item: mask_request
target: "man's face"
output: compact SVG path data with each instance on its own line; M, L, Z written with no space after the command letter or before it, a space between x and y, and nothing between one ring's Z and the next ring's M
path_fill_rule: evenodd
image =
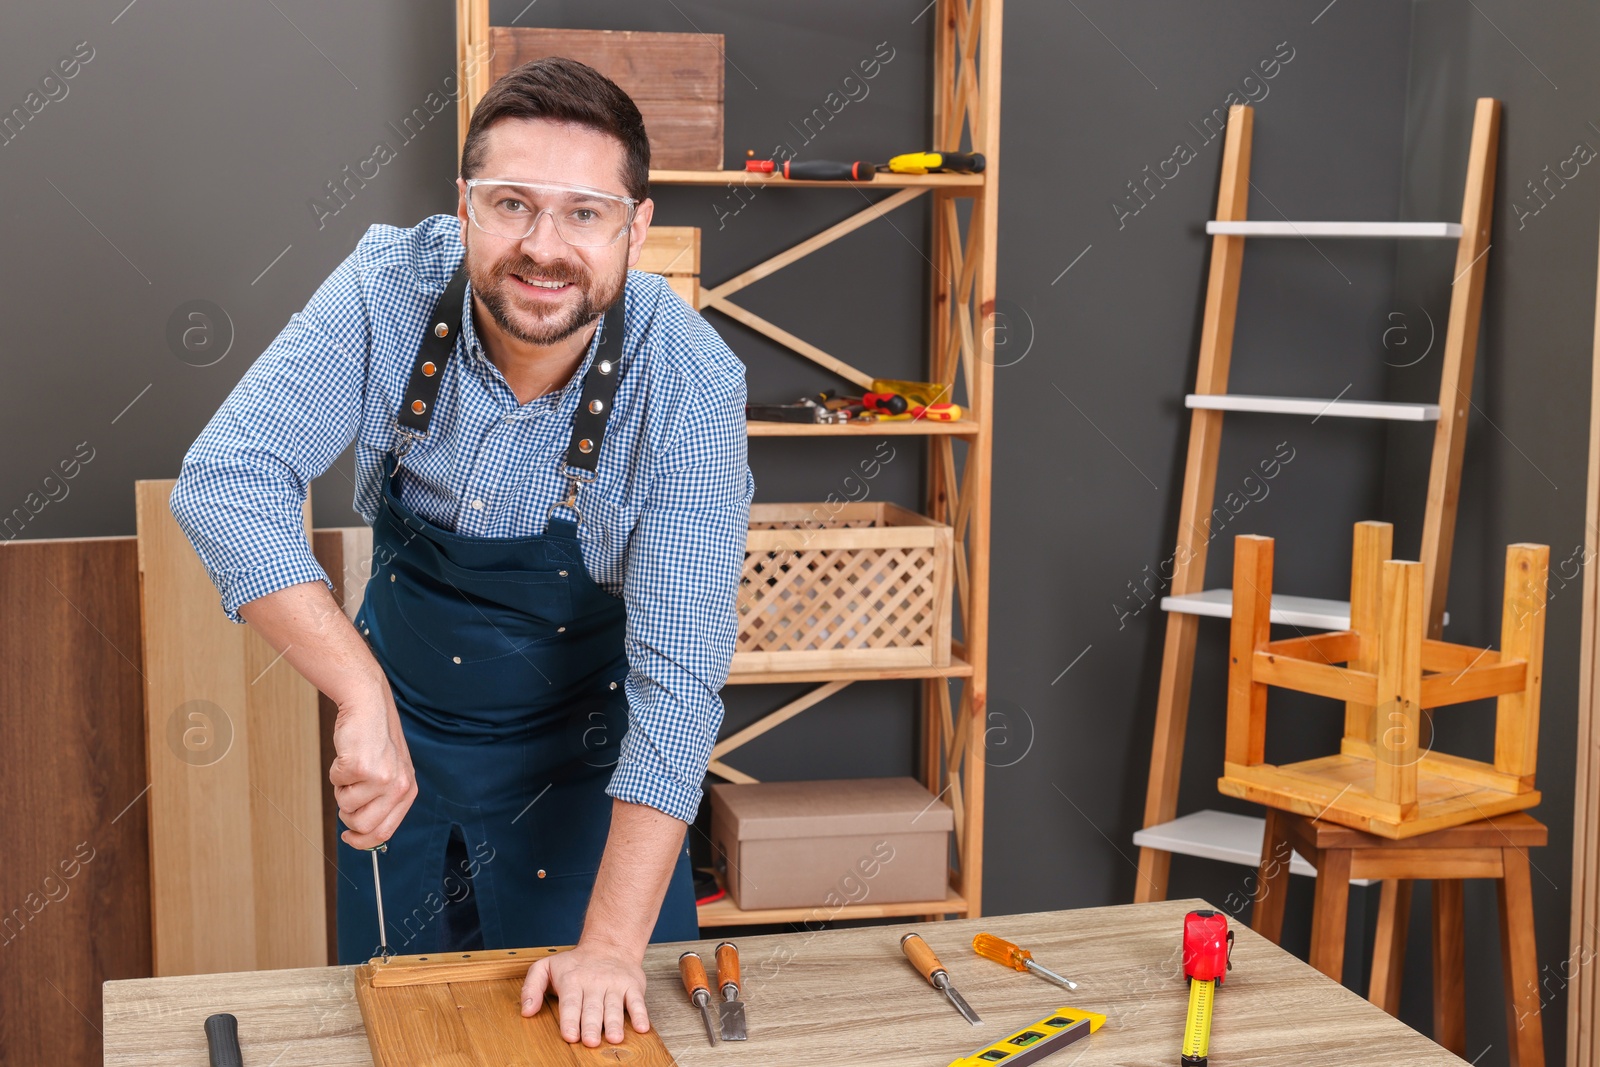
M529 344L554 345L586 327L621 297L628 268L637 262L654 209L649 199L637 206L631 226L611 244L595 247L570 245L558 234L550 216L540 218L532 233L519 241L499 237L473 226L468 213L466 181L458 179L460 217L470 286L503 332ZM542 119L509 119L498 122L486 133L484 163L475 177L572 185L627 196L622 177L626 154L620 140L594 129Z

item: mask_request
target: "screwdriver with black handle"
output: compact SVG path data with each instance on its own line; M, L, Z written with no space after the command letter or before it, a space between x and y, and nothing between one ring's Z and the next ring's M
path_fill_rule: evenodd
M961 1015L973 1026L981 1025L981 1019L954 988L944 967L927 943L916 932L910 932L901 937L901 947L905 954L929 984L940 990Z
M863 161L843 162L820 160L748 160L745 168L747 172L778 174L786 179L822 181L869 181L874 179L878 168L875 164Z

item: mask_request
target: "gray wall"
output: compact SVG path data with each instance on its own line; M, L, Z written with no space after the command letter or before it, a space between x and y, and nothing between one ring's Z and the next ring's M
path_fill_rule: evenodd
M997 373L987 906L991 913L1131 900L1164 620L1131 592L1166 559L1174 532L1206 264L1221 145L1196 128L1234 92L1257 100L1251 214L1261 218L1455 218L1471 98L1493 92L1508 104L1478 406L1470 432L1450 637L1491 641L1503 544L1547 540L1561 560L1580 539L1595 201L1589 168L1519 232L1507 199L1581 139L1598 145L1584 47L1595 40L1594 17L1570 1L1535 14L1487 4L1503 35L1470 5L1436 2L1014 3L1005 26L1000 282L1003 340ZM22 537L131 534L133 478L175 477L183 451L241 373L374 221L405 225L453 206L454 109L404 146L388 126L451 84L454 33L449 4L385 3L232 5L117 0L17 8L0 40L0 111L15 107L82 40L94 55L0 151L0 255L8 288L12 430L0 508L54 492ZM807 150L814 158L875 158L918 147L928 125L929 26L920 3L782 5L762 0L496 1L492 21L727 34L727 163L770 147L884 40L896 56ZM1402 372L1391 312L1442 323L1449 253L1397 251L1385 243L1285 242L1253 246L1245 264L1233 378L1238 391L1399 398L1436 388L1437 354ZM1228 424L1218 489L1240 488L1264 459L1294 455L1215 541L1210 584L1226 583L1235 532L1277 536L1283 589L1342 597L1352 521L1393 518L1402 550L1413 547L1427 438L1331 420L1237 417ZM751 308L888 377L915 374L925 335L922 207L860 232L748 293ZM741 753L750 772L772 778L910 773L914 767L914 686L859 684ZM1552 601L1542 769L1553 845L1540 857L1541 962L1564 958L1578 595L1572 584ZM704 227L705 278L719 280L861 207L856 193L769 190L718 228L725 189L662 189L658 219ZM877 443L759 441L751 443L759 501L817 499L836 491ZM1222 746L1225 626L1203 627L1182 808L1231 807L1213 789ZM751 396L774 401L838 383L741 328L714 320L750 367ZM1285 707L1273 737L1275 760L1332 750L1340 717L1312 702L1298 715ZM321 228L311 202L384 139L399 156ZM1179 858L1171 892L1242 901L1246 870ZM168 320L198 299L218 305L215 363L168 341ZM1469 1054L1504 1062L1496 982L1474 981ZM908 505L920 501L921 446L901 443L873 491ZM317 525L354 523L348 456L314 486ZM1112 206L1181 142L1195 155L1133 215ZM729 727L742 725L792 695L766 686L728 692ZM1469 964L1494 964L1488 897L1474 889ZM1405 1017L1427 1031L1425 942L1418 936ZM83 441L95 456L69 483L43 481ZM1286 944L1303 946L1309 904L1296 886ZM1561 89L1556 92L1506 40L1511 37ZM1559 996L1546 1030L1559 1053Z

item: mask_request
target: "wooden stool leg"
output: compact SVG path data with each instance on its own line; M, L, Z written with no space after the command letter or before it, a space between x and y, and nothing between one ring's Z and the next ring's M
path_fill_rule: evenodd
M1464 1058L1466 1049L1465 1023L1463 882L1458 879L1435 879L1432 884L1433 910L1433 973L1434 1041L1450 1051Z
M1411 899L1412 881L1404 879L1386 879L1382 883L1368 1000L1391 1015L1398 1015Z
M1285 813L1268 807L1255 897L1252 910L1251 925L1253 930L1275 944L1280 943L1289 880L1292 849L1284 825Z
M1317 872L1310 957L1309 964L1337 982L1342 982L1342 976L1347 920L1351 852L1347 849L1327 849L1322 852Z
M1510 847L1503 849L1504 877L1497 882L1503 975L1506 995L1510 1067L1543 1067L1544 1055L1538 969L1528 856L1524 850Z

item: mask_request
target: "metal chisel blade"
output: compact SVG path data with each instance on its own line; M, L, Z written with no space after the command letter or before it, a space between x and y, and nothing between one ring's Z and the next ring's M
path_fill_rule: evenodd
M981 1019L947 980L939 986L952 1004L969 1023L974 1026L981 1025Z
M747 1032L744 1003L737 998L737 991L730 989L723 994L729 998L720 1003L720 1030L722 1039L732 1041L747 1041Z

